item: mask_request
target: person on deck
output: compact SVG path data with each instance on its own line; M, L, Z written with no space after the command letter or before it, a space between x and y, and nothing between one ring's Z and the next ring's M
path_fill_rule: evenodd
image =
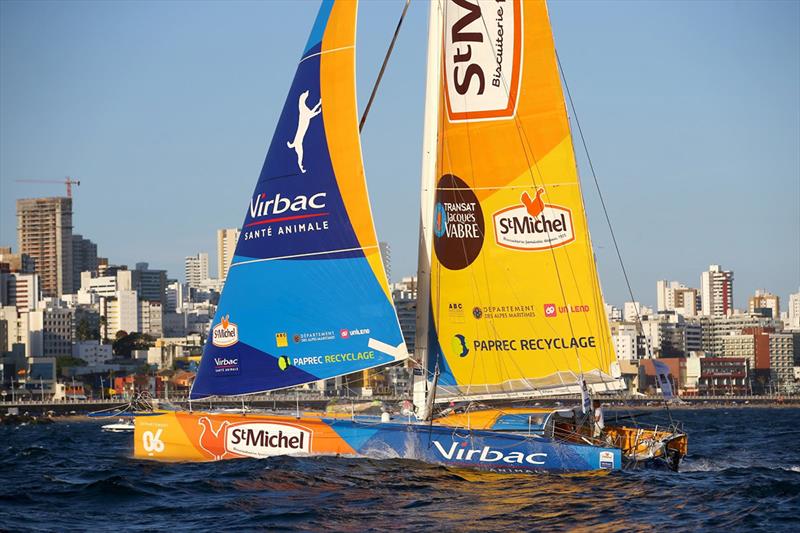
M593 436L596 438L602 434L604 427L604 415L602 405L599 400L593 400L594 416L594 432Z

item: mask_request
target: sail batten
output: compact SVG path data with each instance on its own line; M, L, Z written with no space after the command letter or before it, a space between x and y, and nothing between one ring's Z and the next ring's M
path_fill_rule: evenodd
M355 39L357 2L323 1L298 67L241 227L241 233L190 397L251 394L280 389L370 369L404 359L408 355L388 289L388 284L379 252L363 170L355 89Z

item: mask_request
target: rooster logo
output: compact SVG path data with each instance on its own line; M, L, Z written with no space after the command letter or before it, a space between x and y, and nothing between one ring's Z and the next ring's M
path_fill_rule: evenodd
M216 461L223 458L227 452L225 446L226 429L231 423L224 420L215 432L212 423L208 417L204 416L199 419L198 423L202 428L199 440L199 444L201 448L212 455Z
M531 200L531 199L527 192L523 192L521 196L521 200L530 216L534 218L538 217L544 209L544 204L541 196L544 192L543 188L537 189L535 200Z

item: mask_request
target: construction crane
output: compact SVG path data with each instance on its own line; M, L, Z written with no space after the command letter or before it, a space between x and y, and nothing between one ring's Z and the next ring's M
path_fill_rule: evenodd
M15 180L16 182L35 183L63 183L66 185L66 189L67 197L72 198L72 185L80 186L80 180L75 180L68 176L62 181L60 180L52 180L30 179L21 179Z

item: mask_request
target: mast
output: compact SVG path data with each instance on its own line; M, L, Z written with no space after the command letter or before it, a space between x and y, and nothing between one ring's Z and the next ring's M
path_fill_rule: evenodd
M422 370L421 375L414 375L414 404L418 407L417 416L424 421L430 416L427 406L428 380L427 372L428 364L428 341L430 317L430 289L433 207L434 201L436 177L438 137L438 122L440 97L441 55L442 51L441 40L443 24L443 12L441 0L430 1L425 106L424 117L421 177L421 203L417 287L417 301L415 357Z

